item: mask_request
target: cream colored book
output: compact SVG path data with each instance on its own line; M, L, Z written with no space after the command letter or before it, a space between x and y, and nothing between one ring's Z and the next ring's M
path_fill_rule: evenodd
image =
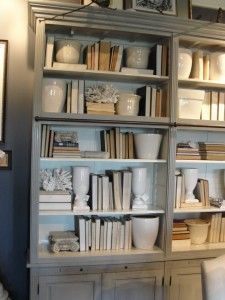
M54 35L49 35L47 38L46 46L45 61L45 67L50 68L52 67L53 61L54 45Z
M201 119L204 120L210 120L210 106L211 92L209 91L205 91L205 96L202 104Z
M87 70L87 64L73 64L63 63L53 62L53 67L55 70L59 70L74 71L83 71Z
M218 120L220 121L224 121L225 119L224 120L225 110L225 93L221 91L219 91L218 104Z
M223 242L224 240L224 234L225 224L225 220L224 216L221 220L221 224L220 235L219 242Z
M210 119L213 120L218 120L218 92L216 91L212 91L211 94L211 108Z

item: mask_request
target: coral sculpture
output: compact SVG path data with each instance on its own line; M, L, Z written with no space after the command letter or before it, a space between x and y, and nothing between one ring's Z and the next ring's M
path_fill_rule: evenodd
M72 190L72 176L70 171L69 170L57 169L49 170L51 169L44 169L40 171L40 188L46 191L51 191L62 190L60 191Z
M110 84L103 84L101 85L95 85L91 87L87 88L87 89L85 93L86 101L90 102L103 103L115 103L117 102L119 97L118 90L115 88Z

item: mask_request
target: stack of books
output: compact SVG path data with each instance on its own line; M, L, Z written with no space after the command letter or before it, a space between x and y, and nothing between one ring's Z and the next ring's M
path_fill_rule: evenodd
M199 152L200 150L201 159L206 160L225 160L225 144L223 143L208 143L200 142L199 145Z
M109 130L104 130L100 131L101 147L101 151L109 152L111 160L112 159L131 159L135 158L134 151L134 136L132 132L120 132L120 128L113 128Z
M92 250L91 251L116 250L127 250L131 249L132 240L131 239L131 221L130 217L124 217L119 219L112 217L105 217L101 218L98 216L87 217L83 216L79 216L75 222L75 230L78 236L79 235L80 248L80 252Z
M86 101L86 104L87 114L94 114L109 115L113 115L115 114L115 110L114 103L95 103Z
M73 80L67 82L67 87L65 111L66 113L70 113L83 114L84 112L84 97L85 81L83 80Z
M172 242L173 246L177 247L182 246L182 247L187 246L187 247L190 246L191 242L190 237L190 231L188 230L188 226L185 224L183 220L174 220L173 225L173 229Z
M200 160L201 158L198 147L193 147L190 143L186 142L188 143L179 143L177 144L176 153L176 159L179 160Z
M108 170L110 171L106 171L106 175L91 174L91 206L93 211L100 211L115 210L119 211L124 210L129 210L131 205L131 192L132 172L124 170L125 171L114 171Z
M121 67L122 60L123 54L123 46L121 45L115 45L111 47L111 42L109 41L102 40L98 42L96 42L92 45L89 45L86 47L84 52L85 64L87 64L87 69L89 70L110 71L114 71L119 72Z
M65 191L52 191L54 192L46 191L42 191L42 189L39 193L39 210L62 210L71 211L72 207L71 202L72 198L70 193Z
M215 214L210 214L208 218L210 220L210 224L207 241L211 243L225 242L225 219L223 216L222 218L222 213L213 213Z
M77 140L71 141L71 140L68 134L68 140L66 137L68 133L67 132L61 132L57 131L54 137L53 148L53 157L56 158L66 157L71 158L80 158L81 156L79 148L79 144ZM63 135L65 137L60 141L58 141L55 137L59 135ZM77 136L75 132L72 133L72 134L75 134ZM70 131L69 134L71 134L71 133Z

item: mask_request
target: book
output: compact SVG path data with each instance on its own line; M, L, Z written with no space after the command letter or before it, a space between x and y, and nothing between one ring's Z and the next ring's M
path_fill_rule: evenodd
M50 68L52 67L53 61L54 45L54 35L48 35L47 38L46 45L45 62L45 67Z
M113 186L114 202L114 206L115 210L119 210L118 211L122 209L122 195L121 178L121 173L117 171L114 171L112 172L113 176Z
M50 125L47 125L46 129L46 133L45 146L44 157L48 157L49 149L50 134Z
M79 80L78 83L78 108L77 110L78 114L83 114L84 112L84 87L85 89L84 84L84 80Z
M97 179L98 187L98 199L97 208L98 210L102 210L103 205L102 192L102 177L100 176L99 175Z
M225 93L221 91L219 91L218 104L218 119L219 121L223 121L225 120L224 115L225 117Z
M78 113L78 80L72 80L71 98L71 113Z
M161 75L163 76L167 76L168 74L168 64L169 56L168 58L169 53L169 49L167 45L162 45L162 51L161 66Z
M133 159L134 157L134 136L132 132L129 132L128 135L128 157L129 159Z
M156 100L155 113L155 117L160 117L161 115L161 106L162 102L161 104L162 96L161 91L162 90L158 89L156 91Z
M72 85L71 81L67 83L67 96L66 109L66 113L71 113L71 95Z
M90 222L92 221L87 217L84 217L85 223L85 251L89 251L89 239L90 235L89 230L90 230L89 223Z
M113 218L112 223L112 244L111 248L112 250L116 250L118 235L118 223L116 219L117 218Z
M110 158L115 159L116 157L115 141L115 134L114 129L110 129L109 131L110 143Z
M132 176L132 172L128 171L123 171L122 174L122 185L123 183L122 190L122 209L124 210L128 210L130 209L131 199L131 186Z
M91 221L91 251L95 251L96 249L96 223L95 216L92 216Z
M216 91L212 91L211 94L211 100L210 105L211 103L210 109L211 107L210 115L210 119L213 120L217 120L218 118L218 92Z
M151 100L151 112L150 116L152 117L156 117L156 88L152 87Z
M57 70L75 71L83 71L87 70L87 64L73 64L65 63L53 62L53 68Z
M94 45L94 70L98 70L99 68L99 42L95 42Z
M120 128L116 127L115 130L114 137L115 135L115 154L116 154L115 156L118 160L120 157Z
M140 102L139 105L139 111L138 115L146 116L148 117L150 116L151 100L151 86L143 86L145 87L138 88L136 92L137 94L141 96Z
M102 209L105 211L109 210L109 177L107 176L102 176Z
M40 191L39 194L39 202L54 203L59 203L57 202L66 203L71 203L72 198L70 193L69 192L59 191Z
M100 233L101 221L99 217L97 216L95 216L95 250L100 250Z
M162 51L162 45L158 44L155 44L151 49L149 59L149 68L154 70L154 75L161 76L161 69Z
M106 223L107 221L107 228L106 247L107 250L111 250L112 248L112 222L111 218L107 218Z
M93 211L94 209L94 211L98 209L98 176L95 174L91 174L91 197L92 195L91 200L92 200L91 205Z
M85 226L86 228L86 223L84 217L80 216L78 217L79 229L79 238L80 250L81 252L86 251L86 242L85 235L86 231Z
M53 148L54 136L54 132L55 134L54 130L50 130L50 135L49 146L49 150L48 157L52 157L53 153Z
M176 175L176 193L175 206L176 208L180 208L181 206L181 197L182 183L183 177L182 175L178 175L177 177Z
M154 71L155 70L147 69L140 69L134 68L122 67L121 69L121 73L135 75L153 75Z
M42 125L41 138L41 143L40 156L43 157L45 156L45 149L46 135L47 125Z
M210 105L211 96L211 92L209 91L205 91L205 96L202 104L201 119L204 120L210 120L210 109L211 103Z
M99 43L99 70L102 71L107 71L109 70L110 56L110 51L111 43L109 41L105 41L101 40Z
M39 202L39 210L63 210L70 211L72 210L71 203L69 202L62 202L64 203L58 202Z
M123 46L121 45L119 45L118 52L118 54L116 58L115 68L114 71L119 72L121 68L122 61L123 55Z

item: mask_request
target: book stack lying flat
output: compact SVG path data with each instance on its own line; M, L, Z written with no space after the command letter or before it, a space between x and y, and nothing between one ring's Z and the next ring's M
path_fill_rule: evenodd
M71 204L71 195L69 192L59 191L52 191L54 192L46 191L40 191L39 196L39 210L65 210L69 211L72 209Z
M53 157L56 158L66 157L71 158L78 158L82 155L80 155L79 145L76 132L64 132L56 131L54 136L53 149Z
M177 144L176 155L176 159L179 160L200 160L201 158L199 151L200 150L196 147L191 146L190 143L179 143Z
M119 250L127 250L131 249L131 221L130 217L124 217L118 219L114 217L104 217L100 218L99 216L85 217L87 216L80 216L75 219L75 231L78 236L79 234L80 251L88 251Z
M114 103L100 103L86 102L87 115L88 114L93 114L110 115L114 115L115 113Z
M222 218L222 213L215 213L210 215L208 219L210 220L210 225L208 233L208 239L207 237L208 242L212 243L225 242L225 219L223 216Z
M120 128L112 128L114 129L100 131L101 149L101 151L109 152L111 160L112 159L132 159L135 157L134 154L134 137L132 132L120 132Z
M185 221L179 220L174 220L173 225L173 229L172 242L173 246L190 246L191 241L190 240L190 231L188 230L188 226L183 222Z
M200 150L201 159L206 160L225 160L225 144L223 143L206 143L200 142L199 145L199 152Z

